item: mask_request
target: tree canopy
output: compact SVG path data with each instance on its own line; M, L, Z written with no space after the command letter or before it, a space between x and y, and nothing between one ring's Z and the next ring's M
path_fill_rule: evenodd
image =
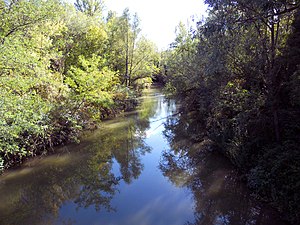
M155 45L143 36L138 15L125 8L121 16L110 10L105 17L103 12L104 0L76 0L74 5L55 0L0 0L0 170L21 162L27 157L41 154L51 147L67 141L76 141L82 129L97 127L98 121L134 107L142 88L151 84L154 76L165 83L166 93L182 102L183 111L194 116L194 124L185 124L186 129L193 129L192 139L196 142L209 142L213 148L223 153L239 168L248 184L260 198L271 202L281 211L286 211L286 218L294 224L299 224L300 154L300 93L300 1L293 0L204 0L209 7L207 19L196 23L196 28L192 29L180 23L176 29L176 37L169 50L159 53Z
M186 110L196 112L198 129L197 141L211 140L215 148L224 153L244 174L248 181L249 186L261 197L274 203L282 211L286 211L287 218L294 223L299 223L300 218L298 205L299 199L298 193L300 177L299 154L300 113L299 106L299 33L300 1L292 1L205 0L209 7L209 13L206 19L197 23L197 29L192 30L179 23L177 36L172 48L164 54L162 71L164 71L167 92L177 96L184 104Z
M156 49L150 41L141 36L138 16L125 9L121 17L111 11L105 19L103 13L104 2L96 0L90 1L76 1L74 5L55 0L46 1L38 0L21 0L17 1L0 1L0 19L1 23L0 36L0 106L0 167L5 168L22 161L25 157L43 153L47 148L69 140L76 140L80 131L84 128L94 127L102 119L133 107L136 103L135 99L144 85L152 82L151 77L157 70L155 63L158 59Z

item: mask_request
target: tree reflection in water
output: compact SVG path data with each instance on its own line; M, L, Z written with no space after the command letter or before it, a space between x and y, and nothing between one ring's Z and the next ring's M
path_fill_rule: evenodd
M121 180L127 183L129 183L138 178L143 168L141 161L141 156L152 150L144 143L145 131L149 126L149 118L154 115L156 107L157 99L149 97L143 101L139 111L135 112L130 116L107 122L101 129L87 138L79 145L71 145L65 148L63 152L59 154L29 161L21 168L9 172L0 178L0 224L10 225L29 224L54 224L59 214L59 210L63 204L69 201L73 201L77 206L77 208L85 208L93 206L97 210L115 210L111 205L111 201L113 197L118 191L118 186ZM114 173L113 168L114 161L118 163L121 171L118 175ZM72 220L60 221L63 224L72 224Z
M211 150L211 143L203 136L199 136L201 128L196 118L191 115L180 115L175 118L168 119L165 125L165 130L164 134L170 145L170 150L166 150L163 154L160 164L160 168L163 174L175 185L189 188L192 192L195 204L195 221L186 222L186 225L207 225L211 224L215 225L236 224L246 225L257 224L263 225L276 224L286 224L281 222L278 215L271 209L253 199L243 183L239 180L237 172L233 169L231 164L223 156Z

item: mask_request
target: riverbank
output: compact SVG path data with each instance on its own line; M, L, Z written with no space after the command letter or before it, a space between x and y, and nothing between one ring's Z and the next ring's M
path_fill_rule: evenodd
M195 23L195 31L181 25L171 51L165 51L165 65L164 72L166 84L166 89L170 95L175 96L181 101L186 113L193 116L194 121L188 129L194 129L192 137L195 141L202 142L208 139L212 142L214 148L228 158L243 175L244 179L256 197L271 204L279 210L291 224L300 224L300 137L300 44L300 6L299 2L292 7L284 1L249 1L250 5L245 5L243 1L233 1L222 0L218 1L206 1L209 6L207 19ZM282 12L279 19L276 12ZM272 18L277 18L275 22Z
M52 109L45 115L43 115L43 121L36 124L30 129L29 129L32 124L32 120L24 121L22 126L16 121L9 125L4 124L2 130L17 129L17 133L11 139L5 138L11 133L6 133L1 140L0 163L0 173L7 169L21 165L25 161L30 158L40 155L50 154L54 153L54 147L74 142L78 143L80 137L84 131L96 129L101 122L101 121L114 118L124 112L132 110L137 106L140 93L132 94L130 98L115 99L114 104L107 108L100 108L92 114L88 113L88 109L84 109L85 104L79 107L65 104L61 106Z
M108 117L116 115L120 112L132 109L135 105L137 91L151 84L153 74L158 73L159 54L154 44L142 35L138 15L134 15L126 8L123 15L111 14L103 14L102 2L94 3L84 1L84 7L66 1L47 0L19 0L0 3L0 21L2 21L0 33L1 50L0 59L0 171L21 163L27 158L46 153L54 146L70 142L76 142L82 130L95 127L97 123ZM94 7L90 4L96 4L102 7ZM94 8L93 13L87 8Z
M187 121L184 114L178 114L178 108L174 100L166 100L160 91L151 89L141 99L141 103L135 110L113 119L102 122L99 129L86 133L79 144L66 145L58 149L57 154L35 158L28 161L19 168L7 171L0 179L0 224L29 225L51 224L56 225L75 223L79 225L94 224L108 224L141 225L141 221L159 225L174 224L178 225L189 224L245 224L276 225L285 225L273 209L253 199L244 184L239 181L237 173L227 159L218 154L204 154L200 145L191 143L191 138L194 132L188 129L196 125Z
M298 224L293 221L298 221L298 207L294 196L298 193L294 183L289 183L292 178L290 169L291 165L279 165L276 167L273 165L284 163L280 161L276 161L281 157L281 154L287 154L287 152L279 154L269 155L269 159L261 158L261 155L253 156L243 160L244 164L237 164L235 160L232 159L232 156L228 149L224 149L216 140L210 138L209 133L203 126L203 117L199 117L199 112L195 111L191 111L186 108L182 107L179 122L171 122L167 129L174 131L172 132L178 135L169 136L175 147L182 151L181 155L189 155L191 165L197 165L203 163L203 155L205 156L207 152L215 154L220 154L230 162L231 166L236 172L236 177L233 179L237 179L245 185L256 201L264 202L267 205L274 207L280 216L281 219L285 221L286 224ZM185 151L187 143L181 139L186 139L188 138L191 143L188 145L195 146L193 152ZM265 185L271 185L274 189L273 191L254 185L259 182L265 182ZM299 161L297 157L292 161L292 165L296 165ZM275 196L270 197L271 192L275 192L281 197L279 198ZM285 173L288 177L284 180L281 175ZM178 164L180 167L185 163L179 160ZM253 167L247 169L246 165L253 165ZM174 152L178 154L178 150ZM258 170L254 169L256 168L261 168ZM272 184L268 183L272 180ZM275 174L281 174L278 176Z

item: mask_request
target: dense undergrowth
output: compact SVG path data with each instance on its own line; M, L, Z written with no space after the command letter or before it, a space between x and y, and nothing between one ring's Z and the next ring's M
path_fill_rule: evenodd
M140 34L139 19L136 15L131 15L127 8L119 17L115 12L109 11L104 19L103 1L76 1L75 6L58 0L45 1L33 0L20 0L18 1L0 1L0 167L0 171L22 162L25 158L51 151L51 147L70 141L77 141L78 136L83 129L93 128L103 119L133 108L141 89L152 82L151 77L157 70L158 54L154 45Z
M163 58L165 63L163 77L166 83L166 92L180 99L187 112L193 112L197 129L193 131L194 139L200 142L210 140L213 146L229 158L242 173L249 186L257 197L269 202L280 210L286 218L293 224L300 224L299 192L300 188L300 94L300 50L300 1L222 1L206 0L209 7L209 15L205 21L198 22L196 30L188 30L182 23L178 28L177 37L171 50L165 52ZM196 126L192 123L187 128Z
M76 141L82 129L95 127L98 122L105 118L134 107L136 97L141 89L151 83L151 76L159 72L158 65L162 65L160 74L157 79L166 83L165 90L182 101L182 105L198 119L192 126L194 130L193 139L200 142L207 141L229 158L243 174L249 186L258 197L272 203L294 224L300 223L299 193L300 187L300 31L300 1L250 0L205 0L209 7L209 14L205 21L200 21L196 24L197 28L188 30L182 23L178 26L176 39L169 50L163 52L160 59L155 46L140 34L139 21L137 15L131 16L127 8L120 17L110 11L104 19L102 1L76 1L75 7L57 0L46 1L38 0L20 0L18 1L0 1L0 170L22 162L25 158L46 152L53 146L70 141Z

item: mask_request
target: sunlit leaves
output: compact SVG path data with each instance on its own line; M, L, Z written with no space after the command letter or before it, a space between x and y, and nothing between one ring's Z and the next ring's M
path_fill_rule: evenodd
M9 157L12 155L17 154L20 156L25 156L29 154L33 154L33 152L27 152L25 148L29 146L32 142L35 137L45 135L48 128L47 123L49 123L47 115L51 109L51 105L36 94L32 93L32 94L19 95L12 92L1 91L1 96L0 107L1 105L0 114L1 121L0 124L0 147L1 155L3 154Z
M76 0L76 1L74 4L77 9L82 12L88 15L89 16L97 16L101 15L104 6L104 2L101 0Z
M174 43L172 43L172 49L165 53L165 64L164 66L167 71L165 71L167 75L167 86L169 90L176 91L172 94L183 94L187 91L193 89L198 86L199 82L201 82L198 77L201 72L200 67L201 64L198 64L196 56L197 52L197 46L198 40L194 38L192 32L188 31L188 28L182 23L180 23L177 28L176 38Z
M159 56L156 49L155 45L151 42L146 39L146 38L143 37L137 42L135 51L133 52L131 70L130 72L133 83L142 88L143 84L151 84L151 79L152 75L157 73L158 69L157 64L159 60Z
M0 129L2 137L0 157L4 158L4 166L8 167L10 163L21 160L23 156L38 154L40 150L48 146L59 144L66 140L74 140L83 126L87 127L100 119L119 111L132 108L135 104L136 90L151 82L151 76L158 70L154 65L158 60L155 47L144 39L138 42L140 30L138 16L131 16L127 8L121 17L111 14L105 22L102 17L103 1L76 1L76 8L72 5L55 0L47 1L37 0L0 1L0 74L1 118Z
M75 95L74 97L78 99L79 102L86 102L96 104L100 105L98 106L109 107L113 103L112 96L112 85L115 85L117 80L114 77L114 72L110 71L105 67L101 69L101 63L103 66L103 59L94 55L91 59L86 59L82 56L79 57L79 63L80 67L71 67L67 77L66 82L74 91Z

